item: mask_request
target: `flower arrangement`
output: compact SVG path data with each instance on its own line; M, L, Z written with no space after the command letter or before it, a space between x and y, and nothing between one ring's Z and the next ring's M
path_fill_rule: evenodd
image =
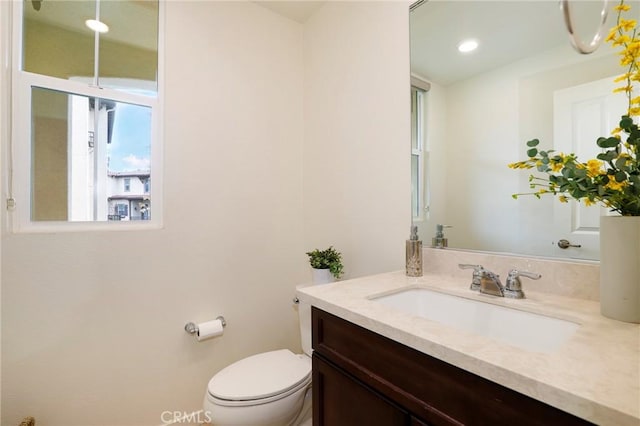
M612 136L598 138L595 144L603 150L596 158L581 163L575 154L556 153L552 150L538 150L539 139L528 140L527 160L516 162L508 165L513 169L536 169L548 176L542 177L533 175L529 177L530 187L537 191L524 194L514 194L513 198L517 199L519 195L532 195L538 197L548 194L558 195L560 202L567 202L571 199L582 201L587 205L600 204L624 216L640 216L640 130L633 117L640 116L640 96L633 97L633 84L640 81L640 37L636 20L624 19L624 15L631 8L623 0L614 8L618 12L616 24L605 39L615 47L620 46L620 63L626 72L613 81L625 84L613 90L625 94L629 100L626 114L622 116L618 127L612 131Z

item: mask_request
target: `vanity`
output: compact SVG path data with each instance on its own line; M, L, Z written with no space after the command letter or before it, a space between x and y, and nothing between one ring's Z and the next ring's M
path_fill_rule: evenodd
M375 425L589 425L640 425L640 325L614 321L601 316L597 300L537 291L534 283L525 287L527 299L513 300L484 295L468 290L470 276L454 271L449 274L428 267L423 277L409 278L401 271L298 289L298 298L312 305L313 342L314 424L335 426L360 424ZM399 295L407 290L437 294L462 299L465 303L490 305L490 312L503 309L569 323L574 326L568 333L549 345L536 343L539 338L532 334L533 347L507 336L493 335L432 319L384 302L386 297ZM471 256L465 253L456 253L452 261ZM510 263L529 262L523 258L511 258ZM521 333L528 336L526 326Z

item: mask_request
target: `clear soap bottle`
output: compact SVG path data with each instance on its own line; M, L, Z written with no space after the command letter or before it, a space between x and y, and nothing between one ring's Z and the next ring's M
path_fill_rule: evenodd
M411 230L410 239L406 240L406 275L412 277L419 277L423 275L422 258L422 241L419 240L417 230L417 225L412 225Z

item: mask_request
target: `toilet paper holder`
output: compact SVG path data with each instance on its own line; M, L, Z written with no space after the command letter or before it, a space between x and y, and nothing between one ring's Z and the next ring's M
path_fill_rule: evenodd
M192 322L188 322L184 327L185 331L190 334L193 335L197 334L198 330L198 325ZM227 324L225 319L223 316L219 316L215 318L221 322L223 329Z

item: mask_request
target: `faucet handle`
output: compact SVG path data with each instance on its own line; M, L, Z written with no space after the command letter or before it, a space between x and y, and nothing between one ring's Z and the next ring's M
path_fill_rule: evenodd
M481 279L485 272L486 271L482 265L466 264L459 264L459 269L473 269L474 271L472 274L472 281L470 285L471 290L479 291L481 286Z
M506 283L505 288L505 297L518 298L518 299L525 298L525 294L522 290L522 285L519 277L524 277L536 280L540 279L543 276L540 274L512 269L508 274Z

